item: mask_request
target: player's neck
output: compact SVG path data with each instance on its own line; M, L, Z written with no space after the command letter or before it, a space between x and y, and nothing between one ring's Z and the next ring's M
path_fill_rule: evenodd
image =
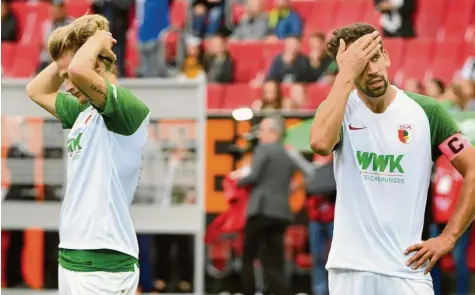
M358 91L358 94L361 99L370 110L374 113L384 113L389 106L395 98L397 94L397 92L395 88L390 85L389 85L387 90L385 94L377 98L370 98L363 94Z

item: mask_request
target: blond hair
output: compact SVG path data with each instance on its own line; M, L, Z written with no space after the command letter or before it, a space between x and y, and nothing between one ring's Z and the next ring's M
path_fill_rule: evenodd
M48 48L50 55L53 60L57 60L59 58L67 51L76 51L92 36L99 30L104 30L109 31L109 21L104 16L96 14L85 15L77 19L68 25L55 29L50 35L48 41Z

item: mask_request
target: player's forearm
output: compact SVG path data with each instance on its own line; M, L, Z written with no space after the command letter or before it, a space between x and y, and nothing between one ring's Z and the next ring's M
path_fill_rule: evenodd
M450 242L454 243L459 239L462 234L466 231L470 224L474 221L475 217L475 170L466 174L464 178L464 182L457 202L455 210L451 218L442 233L443 236L447 237Z
M68 73L72 82L74 83L74 78L80 75L84 75L90 72L95 72L96 63L99 55L102 50L102 42L100 38L94 37L89 38L83 46L81 46L74 56L68 68Z
M63 82L59 75L58 68L54 61L37 75L28 83L26 88L27 94L31 99L35 101L43 95L48 94L57 93Z
M338 143L340 131L348 99L353 87L353 81L341 72L337 77L328 97L319 109L314 118L310 135L310 145L314 152L324 155L328 155L333 150L334 146Z

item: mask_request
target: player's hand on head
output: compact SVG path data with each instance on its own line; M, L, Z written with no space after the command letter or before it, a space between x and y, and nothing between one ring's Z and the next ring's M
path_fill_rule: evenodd
M422 266L426 263L428 264L425 270L425 274L429 273L435 265L439 259L448 253L452 251L455 244L443 236L438 236L440 237L430 239L417 244L412 245L404 251L405 255L415 252L411 258L406 262L406 265L414 270Z
M105 30L98 30L94 35L94 37L98 38L101 40L102 44L102 50L100 54L101 57L104 57L109 59L113 62L117 61L116 60L116 56L112 49L113 47L117 42L113 37L111 33Z
M376 31L360 38L354 42L351 46L347 45L343 39L338 40L340 43L336 58L340 73L347 75L352 79L357 78L363 71L370 60L381 48L381 38L378 31Z

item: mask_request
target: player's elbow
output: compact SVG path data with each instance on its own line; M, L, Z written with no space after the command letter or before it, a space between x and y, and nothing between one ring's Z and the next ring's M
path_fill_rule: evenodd
M35 85L36 84L32 81L28 83L26 87L26 93L29 98L34 101L37 101L38 99L41 94L39 90Z
M71 82L74 84L78 83L84 80L89 75L90 75L89 69L86 68L80 65L70 65L72 66L68 67L68 76Z
M333 146L330 141L324 138L321 138L317 136L311 136L310 139L310 146L312 150L316 153L320 155L325 156L330 155L333 150Z

